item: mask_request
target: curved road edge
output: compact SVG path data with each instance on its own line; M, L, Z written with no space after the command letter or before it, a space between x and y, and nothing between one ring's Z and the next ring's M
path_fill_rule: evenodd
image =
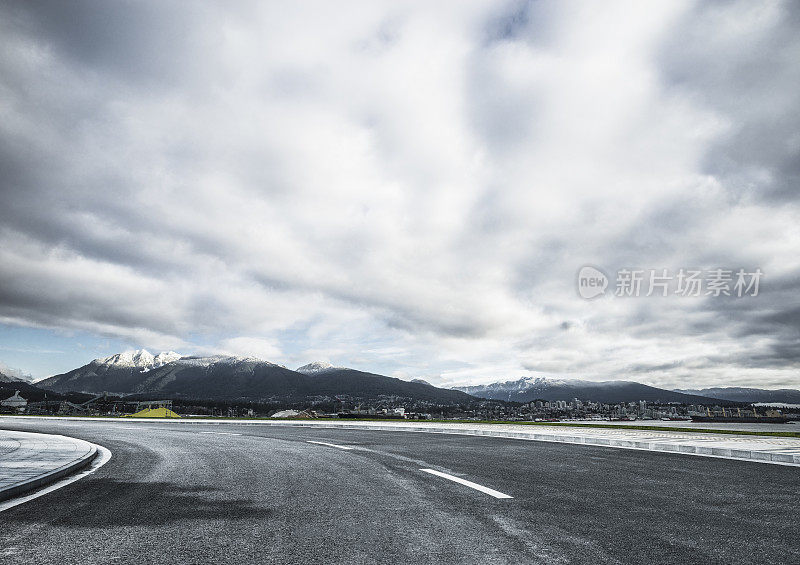
M62 487L96 470L110 458L110 452L103 447L83 440L60 435L4 430L0 430L0 447L5 446L5 449L0 449L0 511L2 511ZM96 460L100 465L92 465Z

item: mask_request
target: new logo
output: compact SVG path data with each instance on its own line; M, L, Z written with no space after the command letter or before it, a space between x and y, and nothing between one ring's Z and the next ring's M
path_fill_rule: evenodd
M591 299L605 293L606 288L608 287L609 281L608 277L603 272L596 268L591 266L584 266L578 272L577 282L579 295L585 299Z

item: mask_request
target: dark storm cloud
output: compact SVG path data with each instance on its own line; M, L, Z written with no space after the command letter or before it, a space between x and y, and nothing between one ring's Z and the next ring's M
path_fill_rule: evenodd
M691 96L730 123L728 130L707 151L703 162L706 172L725 180L726 188L736 197L780 201L796 200L800 194L800 103L800 66L796 63L800 58L800 4L789 2L755 5L743 2L697 3L676 26L663 52L662 73L671 89Z
M171 86L181 79L202 73L202 59L196 56L219 41L222 21L214 19L214 4L198 4L190 7L178 2L104 2L96 0L81 0L69 3L46 0L16 3L7 12L13 25L29 36L38 38L42 43L58 52L66 64L73 65L80 72L110 73L112 80L141 83L149 88L161 88Z
M672 363L652 364L647 364L645 363L628 365L625 369L626 372L634 374L645 374L655 372L661 372L683 367L685 365L681 362L670 362Z
M554 25L557 6L552 3L533 0L515 0L499 6L498 13L490 15L485 27L486 39L488 46L500 42L524 41L530 44L545 46L549 42L556 41L558 29Z

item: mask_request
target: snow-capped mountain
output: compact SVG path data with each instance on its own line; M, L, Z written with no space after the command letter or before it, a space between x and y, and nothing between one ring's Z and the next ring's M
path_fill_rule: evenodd
M105 392L120 393L131 392L142 379L142 375L181 359L181 355L172 351L160 353L154 356L145 349L123 352L104 358L95 359L86 365L63 374L54 376L37 382L37 386L60 392Z
M5 383L24 382L19 379L15 377L10 376L0 372L0 383Z
M544 400L570 400L574 398L606 403L631 402L640 400L668 402L699 403L714 403L712 399L701 396L682 393L658 388L631 381L609 381L599 382L575 379L559 379L540 377L523 377L519 379L474 386L453 387L456 389L478 397L499 400L525 402L539 399Z
M374 399L384 397L407 398L444 404L453 403L468 403L475 400L462 392L434 387L430 385L334 366L328 363L312 363L294 371L270 362L250 357L246 358L221 355L211 356L180 356L174 353L162 355L160 360L174 359L161 364L158 356L153 356L145 351L124 353L97 360L69 372L51 377L38 384L44 388L58 392L74 391L96 393L108 392L160 398L172 398L265 401L302 401L310 399L331 398L341 395L356 399Z
M302 373L308 375L312 375L319 374L332 371L339 369L343 369L343 367L337 367L327 362L320 361L316 361L300 367L296 369L296 372Z
M480 397L511 400L513 396L529 393L540 393L556 387L562 387L567 386L578 387L582 385L589 384L589 382L575 379L568 380L526 376L515 380L504 381L481 385L454 387L454 388Z
M222 399L245 398L268 398L274 395L276 390L293 391L298 388L298 379L301 375L280 365L252 357L241 357L221 355L203 357L199 356L183 357L146 373L132 392L194 398Z
M106 392L126 394L170 390L192 394L208 394L214 396L238 388L231 378L273 371L296 374L273 363L250 357L238 357L223 355L205 356L183 356L174 352L164 352L154 356L145 350L125 352L94 360L86 365L63 374L51 377L37 383L44 388L60 392L74 391L96 393ZM179 380L177 375L193 375L188 381ZM203 380L212 375L217 382L211 383Z
M144 349L133 351L128 351L120 353L104 358L95 359L94 362L106 367L131 368L135 368L143 370L151 370L182 358L182 355L172 351L166 352L161 352L154 356Z
M25 374L22 370L10 367L0 361L0 382L10 382L14 381L19 382L34 383L34 378L29 374Z
M184 356L177 360L181 366L209 366L215 364L221 364L234 365L244 363L260 363L272 366L281 366L276 364L253 357L244 357L228 355L211 355L207 356Z

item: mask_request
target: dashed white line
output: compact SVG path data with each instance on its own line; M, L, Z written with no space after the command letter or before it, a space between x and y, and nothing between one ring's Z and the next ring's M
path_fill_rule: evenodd
M308 440L307 443L322 445L330 447L332 447L344 450L352 450L353 448L349 446L346 446L328 443L325 442L315 441Z
M240 436L243 434L226 432L205 431L202 431L198 433L205 434L225 435L234 436Z
M513 497L498 491L478 484L455 476L431 469L422 468L421 471L438 476L474 489L499 499L512 499Z

